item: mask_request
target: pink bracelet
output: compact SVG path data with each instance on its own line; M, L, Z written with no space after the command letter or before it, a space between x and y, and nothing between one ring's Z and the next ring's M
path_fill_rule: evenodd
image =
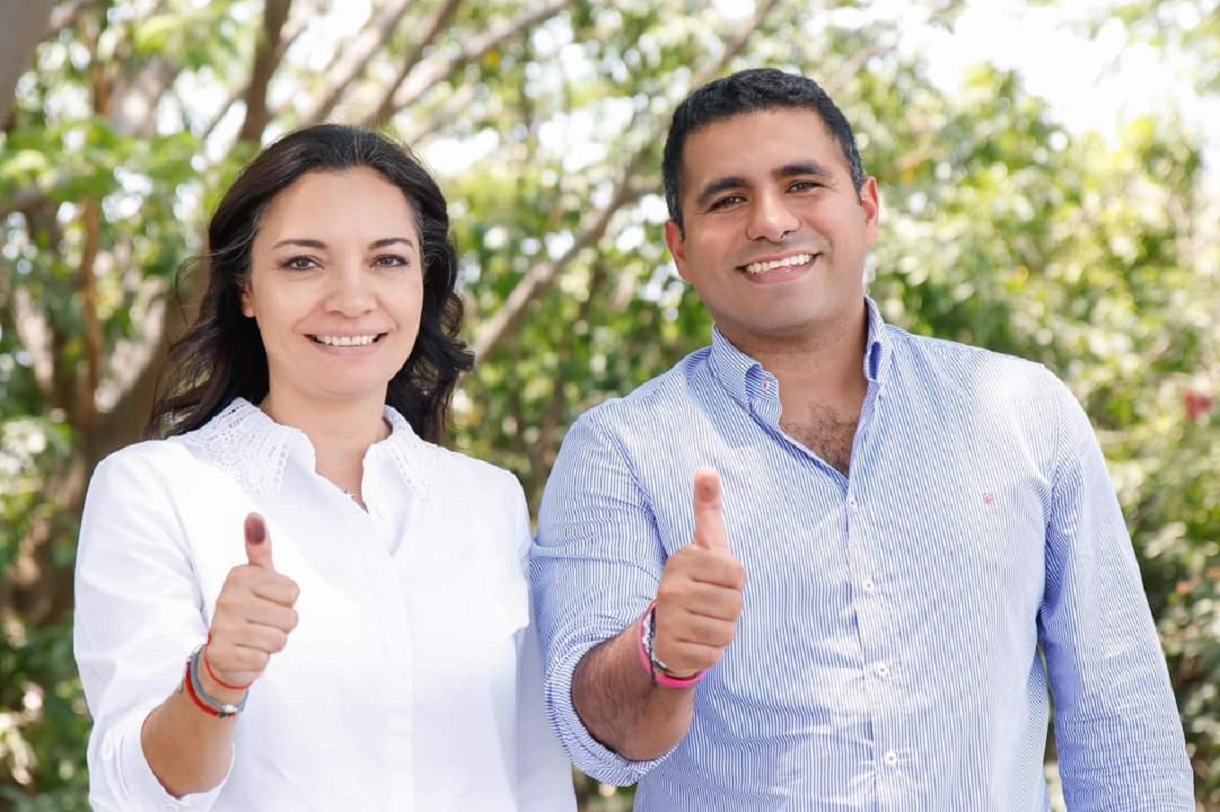
M688 677L675 677L658 668L661 664L650 655L649 634L651 629L655 628L655 613L656 601L654 600L642 615L638 622L639 632L637 648L642 666L655 685L671 688L680 689L692 686L701 681L707 675L707 669L701 670Z

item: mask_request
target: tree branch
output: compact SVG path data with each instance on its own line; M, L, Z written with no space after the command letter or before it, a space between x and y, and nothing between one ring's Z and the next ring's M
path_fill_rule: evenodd
M55 0L29 0L11 5L16 7L4 11L4 23L0 28L0 129L8 119L14 91L18 81L30 66L38 43L45 37Z
M517 284L498 311L485 322L472 343L472 350L478 360L491 355L513 334L518 330L531 303L546 290L583 250L594 244L603 237L614 214L622 208L643 196L644 192L629 185L638 171L640 160L631 163L623 173L612 194L610 201L593 215L592 219L578 235L573 244L562 256L551 262L542 262L532 267ZM638 160L647 153L642 151L635 156Z
M28 212L46 203L53 195L54 189L46 190L35 188L26 188L13 193L9 198L0 205L0 221L4 220L11 214L22 212ZM62 182L61 187L66 188L67 184Z
M83 337L85 349L83 379L78 373L78 386L82 387L81 395L75 400L80 409L80 414L71 416L73 424L88 433L96 429L97 419L96 396L101 378L102 355L105 343L103 330L100 318L95 271L97 257L100 252L101 207L97 199L88 199L83 203L82 224L85 232L78 278L82 309Z
M77 0L76 2L63 4L52 11L47 32L43 35L43 41L56 37L63 31L75 25L78 17L85 10L89 4L88 0Z
M541 295L582 251L602 238L614 214L621 208L643 197L644 191L632 188L631 183L649 156L661 133L655 131L634 154L623 170L607 205L596 213L591 221L579 235L570 249L554 262L544 262L532 267L515 287L499 310L485 322L471 345L476 358L481 359L495 352L519 327L530 304ZM699 86L721 72L729 62L743 51L750 37L762 24L779 1L769 0L757 8L755 15L734 40L730 41L721 56L692 82L692 86Z
M159 59L137 75L123 77L128 81L114 90L113 123L116 130L124 135L148 137L155 135L159 100L168 92L183 70L183 66L174 64L168 60Z
M569 381L570 367L574 353L573 341L560 341L557 362L550 401L542 417L540 431L531 456L534 461L525 485L526 496L531 498L540 493L555 462L559 448L558 438L567 404L565 389ZM608 278L608 273L605 261L597 260L593 265L585 299L580 304L575 324L588 323L592 314L593 304L599 301ZM519 415L519 423L524 424Z
M238 136L238 142L259 142L269 120L269 109L267 103L268 86L282 58L284 51L282 44L282 35L289 13L292 0L265 0L262 36L256 50L250 81L245 94L246 115Z
M432 19L425 34L416 40L394 79L389 86L376 110L370 118L368 122L383 122L389 119L395 110L402 108L394 106L394 96L397 89L403 85L407 78L420 62L427 46L433 42L443 27L451 21L460 4L460 0L446 0Z
M572 0L547 0L543 5L489 31L483 37L472 40L457 56L430 71L421 72L419 80L411 85L406 83L407 75L401 73L397 81L390 84L373 114L365 118L363 125L374 128L392 116L394 112L406 108L440 83L452 77L460 69L486 55L495 47L564 9Z
M251 83L247 83L239 89L232 90L223 103L217 108L217 112L207 123L200 138L200 142L206 142L229 112L236 104L248 95ZM277 65L282 61L288 50L308 27L309 14L299 14L286 26L277 51L275 61ZM268 116L268 120L273 120L281 114L283 108L278 108Z
M332 114L350 85L365 73L373 57L383 49L411 6L410 0L397 0L396 4L382 8L378 14L371 16L369 22L351 42L350 46L337 51L336 56L324 74L334 78L323 92L317 105L302 117L302 124L314 124L324 121ZM420 42L426 45L436 34L440 27L433 25ZM460 0L448 0L446 7L455 10ZM411 70L411 60L407 59L402 69L403 75ZM437 14L443 15L446 8L442 8Z
M401 137L404 142L410 145L417 144L430 135L447 128L459 119L462 114L467 112L476 92L476 86L472 84L463 84L447 99L443 108L417 123L414 128L404 131ZM477 131L491 122L480 120L469 125L469 131Z
M149 417L167 360L170 345L186 329L187 321L193 319L193 313L174 307L167 297L162 299L149 312L149 328L146 342L132 349L132 361L139 365L139 371L126 381L121 393L112 408L101 416L99 427L93 438L90 456L99 459L141 435ZM195 307L199 301L193 297Z
M730 40L724 52L713 66L701 73L691 84L692 89L702 85L724 71L730 61L735 58L743 52L751 36L760 28L772 11L778 4L779 0L768 0L758 6L749 24L742 27L738 36L735 40Z
M28 353L36 382L48 400L52 399L54 388L54 365L52 351L51 329L44 312L40 310L25 286L17 286L12 298L14 326L22 348Z

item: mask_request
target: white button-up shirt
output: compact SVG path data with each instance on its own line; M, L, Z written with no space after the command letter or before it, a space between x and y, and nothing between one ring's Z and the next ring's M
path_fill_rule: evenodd
M528 513L520 486L508 472L422 441L396 411L386 408L392 434L366 452L362 487L367 513L315 470L314 450L304 433L278 424L240 398L200 430L179 437L133 445L106 458L93 475L83 516L76 574L75 652L94 725L89 743L90 799L96 810L326 810L419 810L569 812L575 808L569 763L547 728L542 701L541 670L524 571L530 540ZM251 510L266 516L275 568L299 584L299 624L250 691L246 708L236 721L234 755L227 778L211 792L173 799L151 772L139 740L143 720L181 684L186 657L206 638L217 597L229 570L246 562L242 521Z

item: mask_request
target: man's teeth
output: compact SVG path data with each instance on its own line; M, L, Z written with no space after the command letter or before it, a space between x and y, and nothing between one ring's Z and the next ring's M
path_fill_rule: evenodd
M377 334L372 335L356 336L314 336L314 340L318 343L333 346L363 346L371 344L377 339Z
M807 264L813 260L813 254L799 254L773 261L753 263L745 266L744 270L750 274L757 274L772 270L779 268L797 266Z

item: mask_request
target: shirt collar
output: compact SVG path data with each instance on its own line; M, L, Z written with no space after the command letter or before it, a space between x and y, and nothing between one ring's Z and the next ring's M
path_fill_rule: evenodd
M751 399L759 396L760 392L774 396L777 390L777 381L758 361L736 348L717 328L713 328L713 338L709 358L709 364L713 374L723 387L740 403L748 407ZM867 321L867 339L863 362L863 371L868 381L884 385L892 362L892 342L878 307L871 298L866 297Z
M864 374L869 381L882 385L886 383L892 362L893 343L877 304L873 299L865 297L868 316L868 335L864 360Z
M278 423L246 399L238 397L201 428L177 438L220 467L232 473L245 489L255 494L268 495L279 493L284 470L290 459L312 471L316 468L315 450L304 431ZM406 419L393 407L385 405L384 416L390 428L389 437L370 446L366 460L380 454L388 455L413 491L423 498L431 478L428 473L440 449L418 437Z

